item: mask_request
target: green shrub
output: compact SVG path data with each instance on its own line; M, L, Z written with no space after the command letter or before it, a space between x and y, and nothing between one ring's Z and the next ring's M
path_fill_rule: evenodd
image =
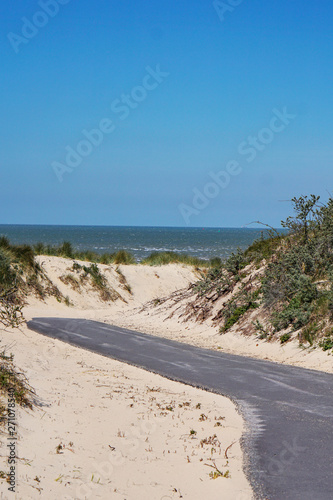
M215 258L211 258L209 262L210 267L211 267L215 269L220 269L222 266L222 262L221 258L217 257L213 257Z
M300 343L307 342L312 346L317 335L319 330L318 324L316 323L310 323L304 327L300 333L299 337Z
M257 331L260 340L267 338L269 334L269 333L264 327L258 319L254 322L252 322L256 331Z
M248 262L243 251L242 250L238 248L236 253L232 253L231 255L226 261L223 265L224 268L233 275L239 274L237 273L246 266Z
M245 250L244 255L245 258L256 263L260 262L264 259L270 259L276 251L284 237L283 235L279 236L275 236L268 238L263 238L256 240Z
M329 335L323 339L323 340L319 342L319 346L324 350L322 351L326 351L333 348L333 338Z
M283 344L289 341L291 337L291 334L290 333L286 333L280 336L280 343Z
M225 332L238 322L241 317L249 310L258 308L260 305L256 300L260 294L260 290L250 293L242 291L228 303L225 308L222 312L222 316L224 317L224 324L221 331Z

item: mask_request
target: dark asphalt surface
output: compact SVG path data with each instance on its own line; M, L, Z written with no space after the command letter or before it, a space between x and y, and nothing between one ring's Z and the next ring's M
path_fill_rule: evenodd
M333 500L333 375L199 348L185 344L93 321L78 319L36 318L27 323L29 328L42 334L121 361L138 366L172 379L228 396L235 402L246 421L248 428L242 442L246 463L246 473L258 499L281 500Z

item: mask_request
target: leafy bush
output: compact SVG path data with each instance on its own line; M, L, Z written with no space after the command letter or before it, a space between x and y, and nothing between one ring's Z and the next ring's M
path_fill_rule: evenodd
M318 324L316 323L310 323L302 329L301 334L300 332L299 338L301 343L306 342L307 342L312 346L317 335L319 330Z
M24 321L22 310L24 302L24 289L25 285L24 276L28 280L36 276L39 268L35 266L33 250L27 245L16 246L9 243L8 239L4 237L0 237L0 323L6 326L17 327Z
M217 257L213 257L215 258L211 258L209 262L210 267L215 268L213 269L218 269L222 267L222 262L221 258Z
M271 258L276 251L278 247L283 239L283 235L279 236L275 236L268 238L263 238L256 240L245 250L244 255L245 258L256 263L260 262L264 259L266 260Z
M291 336L291 334L290 333L286 333L280 336L280 343L283 344L290 340Z
M248 262L247 261L245 257L244 252L240 249L238 249L236 253L232 253L230 257L225 262L223 267L229 272L233 275L237 275L239 271L245 267Z
M224 318L224 324L221 330L225 332L238 322L241 317L249 310L258 308L261 305L256 301L260 293L260 290L250 293L246 291L242 291L228 303L223 311L222 315Z
M333 348L333 338L329 335L327 335L323 340L319 342L319 346L324 350L322 351L326 351Z
M220 296L230 291L232 287L231 281L222 269L218 267L219 268L214 268L208 271L204 278L194 284L193 289L200 297L202 297L212 292L218 296Z

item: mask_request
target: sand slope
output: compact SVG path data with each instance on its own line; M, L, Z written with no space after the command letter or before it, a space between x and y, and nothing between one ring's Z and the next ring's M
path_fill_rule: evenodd
M49 277L70 300L74 307L67 307L65 315L69 317L83 317L135 329L142 332L169 338L206 348L219 349L229 353L243 355L333 373L333 356L317 348L300 348L297 340L282 345L278 342L269 342L240 334L237 324L229 331L223 335L219 334L219 328L214 325L210 317L202 322L196 322L193 318L187 321L176 312L178 305L172 307L172 300L165 305L159 306L159 300L170 295L177 290L187 288L189 284L198 280L199 274L192 267L175 264L165 266L119 265L118 269L131 289L132 295L125 289L116 270L117 266L99 266L107 278L108 282L122 297L114 302L105 302L101 300L98 293L86 284L79 292L74 291L71 286L65 284L58 278L70 272L73 260L42 256L38 258ZM45 315L64 316L63 304L59 304L54 298L46 300L44 304L33 299L29 300L30 306L25 309L27 318ZM148 301L156 302L157 306L144 307ZM251 316L247 321L251 325Z

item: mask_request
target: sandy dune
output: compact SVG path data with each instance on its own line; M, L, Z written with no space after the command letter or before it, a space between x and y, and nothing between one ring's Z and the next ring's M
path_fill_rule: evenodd
M163 500L183 498L200 499L252 500L252 492L243 470L243 458L240 441L244 428L242 419L229 399L165 379L159 376L41 336L24 327L21 331L1 331L1 346L14 354L17 367L23 370L37 394L39 403L34 412L21 409L17 410L18 437L17 449L18 453L16 498L22 500L35 499L128 499ZM49 277L74 306L68 307L51 297L44 302L31 297L25 311L27 319L33 316L77 316L102 319L114 315L122 319L130 309L141 307L144 302L186 286L196 276L189 268L178 266L158 268L131 266L121 268L133 294L126 290L115 269L105 269L110 285L123 297L111 304L100 299L99 293L87 284L80 292L76 292L58 278L68 273L69 261L65 259L42 257L43 266ZM6 433L2 437L1 470L7 471ZM0 499L13 498L4 479L0 480ZM217 469L225 476L212 477Z
M137 265L119 266L119 270L124 277L131 290L131 295L119 281L120 276L114 267L99 265L111 285L121 296L124 300L119 299L111 303L101 300L96 291L86 288L78 292L62 282L59 278L69 272L73 261L54 257L43 257L38 258L51 280L56 284L64 295L69 297L74 307L67 307L66 317L82 317L101 321L176 340L211 349L220 349L227 353L238 354L333 373L333 361L331 355L317 348L300 348L297 341L281 345L277 342L270 342L240 335L237 331L237 325L230 331L222 335L218 333L218 328L212 325L211 318L199 323L192 320L185 322L175 314L170 318L172 310L158 307L143 310L143 306L149 301L162 299L176 290L187 287L192 282L198 280L198 273L192 267L175 264L164 266L143 266ZM35 316L64 316L63 306L54 299L48 299L45 304L38 301L31 301L25 313L28 318Z

